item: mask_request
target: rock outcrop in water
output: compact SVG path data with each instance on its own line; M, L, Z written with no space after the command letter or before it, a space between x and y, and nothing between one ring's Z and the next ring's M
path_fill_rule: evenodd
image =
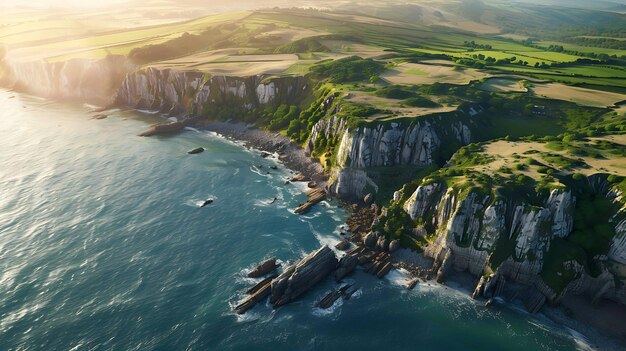
M303 214L309 211L314 205L323 200L326 196L326 191L318 188L319 189L312 189L305 192L307 196L307 201L299 205L294 211L294 213L299 214Z
M272 282L271 287L271 297L270 301L276 308L291 302L314 286L329 275L337 266L338 262L333 251L329 247L325 246L311 253L295 264L289 267Z
M180 121L178 122L172 122L154 125L145 131L139 134L139 136L148 137L157 135L161 135L172 134L177 133L181 131L185 128L186 124L185 122Z
M256 267L246 275L250 278L256 278L261 277L270 273L277 269L280 265L276 263L276 259L275 257L266 260L262 262Z
M242 302L235 307L235 309L238 314L242 314L252 308L257 304L261 302L267 298L271 293L271 280L268 282L264 280L264 285L257 287L255 285L255 291L247 298Z

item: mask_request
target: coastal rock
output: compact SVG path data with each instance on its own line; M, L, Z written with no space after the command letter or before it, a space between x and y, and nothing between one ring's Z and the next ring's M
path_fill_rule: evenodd
M298 174L290 179L291 182L307 182L309 181L307 177L306 176L302 174Z
M247 311L255 306L256 304L261 302L269 296L271 292L271 285L272 287L271 281L267 281L263 286L257 288L257 290L250 296L235 307L236 312L239 314L243 314Z
M574 260L567 262L565 269L574 272L576 278L572 280L561 291L556 291L544 282L542 275L546 255L552 250L551 246L555 239L568 237L573 229L573 215L577 200L567 185L560 185L535 197L528 197L469 188L449 187L445 183L427 179L401 205L406 213L414 220L421 219L425 225L415 228L414 235L419 236L429 235L433 238L424 249L424 255L435 260L431 269L438 281L444 281L451 271L467 271L478 279L493 269L497 269L496 275L482 279L474 290L473 296L489 298L500 295L509 281L536 289L543 297L534 296L528 310L535 311L546 301L556 303L562 296L581 294L588 295L591 301L603 298L626 303L626 288L614 286L615 278L609 270L604 270L601 275L592 276ZM626 262L626 208L623 204L620 190L606 181L606 174L588 177L588 183L598 196L604 196L622 208L608 222L616 229L606 255L596 255L593 259L601 262L610 259L616 262ZM381 221L386 214L383 209Z
M393 267L391 263L392 262L386 262L382 267L376 274L377 278L381 279L382 278L388 274L386 273L389 273Z
M198 148L193 149L187 152L189 154L198 154L203 152L206 150L202 147L198 147Z
M344 251L349 249L350 247L350 243L346 240L344 240L335 245L335 248L341 251Z
M414 220L423 217L427 212L432 210L437 205L438 201L437 196L441 196L442 185L437 183L433 183L419 186L404 204L404 209L410 216Z
M370 248L375 248L377 244L378 238L378 236L376 232L371 232L367 234L363 241L364 245Z
M401 240L397 239L390 242L389 245L388 251L391 253L395 252L396 251L400 248L400 241Z
M327 309L331 307L337 299L338 299L342 296L342 292L338 290L334 290L325 296L318 304L319 307L323 309Z
M171 134L176 133L182 131L185 127L185 122L172 122L169 123L154 125L147 130L138 135L140 136L147 137L156 135L167 134Z
M276 308L292 301L307 291L331 273L337 267L338 261L333 252L327 245L306 256L297 263L289 268L275 279L271 285L271 293L272 297L270 301Z
M550 194L545 207L550 210L552 217L552 231L556 237L564 238L569 235L573 228L573 215L575 203L575 199L570 191L559 189L554 189Z
M374 201L374 197L372 193L368 193L364 198L363 201L366 206L368 206L372 205L373 201Z
M315 189L311 189L305 193L308 198L306 202L298 206L294 211L297 214L301 214L305 213L310 210L310 208L319 202L326 198L326 192L322 189L319 188Z
M341 167L362 168L368 168L380 166L407 165L429 165L434 163L434 151L440 147L440 137L430 122L425 121L407 125L393 124L389 126L381 124L373 127L366 127L358 128L354 131L346 130L341 138L341 142L337 154L337 162Z
M266 104L268 103L274 99L276 95L276 88L275 83L271 82L268 84L259 84L256 89L257 96L258 102L262 104Z
M328 294L320 301L318 305L320 308L327 309L331 307L337 299L343 296L347 301L356 290L350 293L349 294L348 289L353 285L346 285L341 288L337 290L332 291Z
M278 276L278 274L272 274L272 275L264 279L247 290L246 293L250 294L254 294L260 290Z
M534 314L538 312L545 303L546 299L545 295L540 292L539 290L535 289L530 289L530 293L529 291L523 300L523 301L526 308L529 313Z
M247 274L248 278L257 278L263 276L272 272L277 269L280 265L279 266L276 262L276 258L271 258L264 261Z
M378 185L370 178L365 170L345 168L332 169L329 179L329 184L328 189L331 194L348 200L359 201L365 196L366 189L371 188L374 192L378 192Z
M389 243L385 237L381 236L378 240L376 246L376 248L380 251L387 251L389 247Z
M55 60L50 62L46 60L24 61L19 60L13 61L6 59L2 61L3 70L2 79L3 86L7 88L13 88L19 91L45 98L75 100L102 105L110 104L111 97L118 89L124 80L128 71L133 68L123 55L109 55L100 60L87 59Z
M615 228L616 234L612 240L608 256L612 259L623 264L626 264L626 219L617 222ZM622 216L626 217L620 212ZM615 217L619 218L617 215Z
M353 272L357 266L359 261L357 257L353 255L347 255L343 257L339 260L339 265L335 273L335 280L338 282Z
M305 97L308 93L308 80L304 77L268 77L263 75L244 77L234 77L215 75L210 76L198 71L180 71L150 67L143 69L136 70L126 75L118 90L114 100L116 104L136 108L155 110L172 115L201 115L218 112L223 108L236 109L244 113L256 108L260 108L273 103L294 103Z
M342 293L344 294L342 296L344 300L350 300L353 295L359 290L359 288L355 288L351 290L348 290L346 288L346 291Z
M431 166L439 161L442 140L466 145L472 141L471 128L467 125L473 123L467 110L462 108L450 114L456 117L459 121L451 123L440 115L435 115L409 123L375 124L354 129L349 128L346 120L339 117L321 120L313 127L306 145L306 152L310 155L314 153L316 139L332 140L339 145L336 152L336 162L338 167L332 171L329 183L329 193L353 200L362 200L367 193L375 194L378 190L378 186L367 173L369 169L376 167L407 166Z

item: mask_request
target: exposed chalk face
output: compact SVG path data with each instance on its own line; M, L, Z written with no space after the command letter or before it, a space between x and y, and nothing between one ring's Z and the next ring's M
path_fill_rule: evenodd
M551 249L552 241L557 238L567 238L573 230L573 218L576 201L573 191L563 186L554 189L537 202L529 203L521 198L500 195L494 199L491 193L478 189L449 186L442 182L425 183L415 190L402 205L404 210L414 220L420 219L429 225L430 244L423 248L425 255L439 261L441 265L437 275L443 277L449 269L465 270L477 276L485 274L485 269L495 251L500 249L497 269L506 279L533 286L551 301L560 296L542 280L541 275L546 255ZM586 293L595 298L606 297L626 303L626 289L613 284L616 279L608 269L597 276L592 276L575 261L564 263L576 273L576 278L569 283L564 291L571 293ZM612 260L626 264L626 205L616 213L610 222L615 228L616 232L607 254L594 257L599 261ZM591 176L588 181L594 184L594 190L613 201L621 203L621 194L610 186L604 178Z
M505 225L504 217L502 216L504 205L502 201L497 201L485 209L482 224L481 233L476 245L479 250L484 250L489 251L493 249L498 238L504 233Z
M614 260L623 264L626 264L626 219L618 222L615 228L616 234L611 243L610 249L609 250L608 257Z
M364 168L385 166L406 165L417 165L426 166L435 163L435 155L441 144L440 138L429 122L418 122L415 126L404 127L397 124L392 124L390 129L382 124L372 128L360 128L355 131L344 131L338 154L338 164L344 167Z
M127 75L116 95L115 99L117 103L131 107L155 109L165 113L176 115L182 114L195 115L201 114L206 110L213 111L225 107L250 111L257 107L262 107L277 100L295 103L306 94L306 77L280 77L268 83L260 83L265 78L261 76L241 77L213 76L193 71L189 72L164 69L150 68L133 72Z
M273 100L275 98L276 94L276 88L275 84L272 82L268 84L259 84L256 89L257 97L258 101L262 104L266 104Z
M411 195L404 205L404 209L410 216L414 220L424 216L429 212L434 210L437 203L433 201L436 196L440 196L442 194L438 194L444 189L443 184L435 183L419 186L415 192Z
M567 236L571 233L573 226L573 211L575 204L575 200L570 191L559 189L554 189L550 194L545 207L550 209L552 216L552 232L557 236L563 238Z
M329 181L329 192L346 199L362 199L366 194L366 190L369 186L373 191L378 191L378 187L373 180L369 178L367 174L364 170L356 169L337 169L332 171Z
M20 90L40 97L63 99L78 99L82 101L101 104L107 103L122 83L129 68L122 55L112 55L104 59L99 60L81 59L72 59L67 61L49 62L41 60L30 62L5 62L7 70L3 78L3 85L9 87L18 86Z
M450 143L450 138L459 145L464 145L471 142L471 132L468 126L458 121L452 123L436 118L404 124L398 123L380 124L352 129L348 128L347 120L336 117L319 121L312 129L310 137L306 145L306 150L310 155L314 149L315 141L323 135L327 140L339 140L336 149L336 165L340 168L334 172L339 174L331 179L331 192L343 196L347 195L352 198L361 197L365 192L365 186L369 186L371 180L367 175L367 169L377 167L409 166L424 167L439 163L442 142L445 138ZM330 98L322 102L321 107L327 109L331 107L334 99ZM345 169L356 169L365 171L365 175ZM345 172L345 175L338 175Z

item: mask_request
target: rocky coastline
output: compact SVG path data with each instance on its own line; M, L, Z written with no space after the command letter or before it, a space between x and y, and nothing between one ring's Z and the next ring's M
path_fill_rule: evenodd
M202 125L202 129L214 132L230 139L240 141L245 143L246 147L252 147L264 151L278 154L278 159L286 168L299 173L304 176L303 180L311 180L315 182L318 188L324 188L328 180L323 167L317 162L309 157L301 146L291 141L289 137L277 133L273 133L248 125L242 123L222 122L210 122Z
M195 120L191 124L181 123L168 125L175 132L180 131L186 126L193 126L217 133L228 138L244 142L246 146L276 154L276 158L288 168L301 174L306 179L314 181L319 189L327 189L328 176L324 169L316 160L309 157L306 150L285 136L278 133L271 133L253 126L240 123L222 122L212 122L206 123ZM354 234L349 239L354 243L363 242L371 228L372 221L379 213L378 207L362 207L361 197L352 202L344 202L344 207L349 210L350 215L347 221L347 231ZM401 250L387 256L380 256L383 269L389 262L396 268L405 268L414 276L424 279L433 278L433 262L427 262L426 256L413 252L407 253L408 250ZM267 283L257 289L254 300L258 301L268 296L270 287ZM420 210L419 206L413 206L417 201L412 201L407 206L409 214L413 215ZM444 258L438 265L445 266L445 254L438 255L439 259ZM445 284L445 280L454 281L454 277L450 276L440 280ZM361 159L361 157L346 157L347 161ZM593 325L592 321L585 322L601 330L601 326ZM571 306L583 303L579 301L570 303ZM341 191L333 191L334 194L341 195ZM159 134L159 128L156 128L156 133L150 135ZM586 319L579 316L574 316L578 319ZM165 132L170 132L170 128L166 128Z

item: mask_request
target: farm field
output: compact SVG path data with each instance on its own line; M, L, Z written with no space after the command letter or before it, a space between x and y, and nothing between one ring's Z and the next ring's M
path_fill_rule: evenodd
M582 47L563 44L564 50L581 50L580 56L569 52L558 52L547 46L562 44L556 41L537 41L530 45L523 42L525 36L500 34L492 24L469 21L458 14L442 11L449 23L440 26L432 15L424 15L423 22L399 21L391 17L341 12L291 9L267 9L255 11L241 11L205 16L189 20L174 16L169 19L150 17L150 10L141 16L133 11L113 11L91 14L85 19L70 17L60 20L26 12L3 14L12 25L4 25L0 40L8 47L11 60L28 61L43 59L52 62L77 58L100 59L108 55L124 55L130 58L137 57L139 66L165 69L196 70L212 74L240 76L259 75L306 75L316 64L355 56L376 61L385 66L373 79L379 79L375 89L388 85L421 86L448 84L463 87L474 83L479 90L497 94L527 94L528 90L521 81L527 80L535 83L531 91L534 96L569 101L591 107L609 107L626 98L626 69L620 63L590 64L588 57L582 56L591 49L596 53L625 54L626 50ZM437 107L416 107L357 90L346 90L354 103L369 104L387 111L394 119L449 111L463 100ZM154 11L167 11L167 4L149 3L143 8ZM465 32L458 30L463 23L468 25ZM88 18L91 26L79 26ZM11 15L23 17L16 22Z
M432 63L403 63L389 70L380 77L392 84L429 84L438 83L467 84L471 81L487 77L488 75L477 70L469 68L463 68L448 64L441 64L440 62Z
M509 93L514 92L523 93L528 92L528 88L524 87L520 80L511 79L507 78L491 78L486 81L480 85L480 89L492 92L501 93Z
M585 88L575 87L557 83L551 83L549 84L536 84L530 89L533 93L539 96L551 99L555 99L569 101L582 105L597 107L609 107L613 106L617 103L626 100L626 94L621 94L603 91L599 91Z
M430 107L412 107L402 103L402 101L394 99L381 97L366 93L357 91L351 91L346 100L358 104L364 104L376 106L387 111L387 113L371 116L366 120L371 121L380 120L386 120L417 117L435 113L442 113L454 111L458 108L458 105ZM391 117L388 115L394 115Z
M516 172L537 179L542 176L540 172L542 166L547 166L562 172L564 171L580 173L589 176L597 173L622 174L626 169L626 159L615 153L604 151L598 151L594 148L596 155L588 156L571 153L588 148L588 143L578 141L561 150L551 147L549 143L535 142L512 142L503 140L487 143L483 149L484 154L493 158L492 162L480 167L480 171L496 175L504 167L515 170L518 163L526 166L517 168ZM610 142L616 144L616 148L626 149L626 140L624 135L608 135L603 137L590 139L589 143L594 144L600 142ZM531 165L528 159L533 159L535 163Z
M262 74L280 74L299 62L297 55L291 54L270 54L266 55L252 54L255 51L247 48L234 48L230 49L215 50L187 56L178 59L163 61L148 66L163 69L198 70L208 73L240 76L244 76Z
M92 31L97 29L88 28L83 32L69 37L65 36L50 38L44 41L39 41L28 43L23 43L10 52L11 56L23 60L29 60L46 59L54 61L61 61L73 58L84 58L97 59L102 58L109 54L128 54L132 49L152 44L158 44L180 36L184 33L196 33L204 30L208 27L222 23L240 20L249 15L249 12L239 12L205 17L193 20L154 26L144 26L122 30L107 30L108 28L100 29L98 33L94 35ZM9 44L25 31L45 32L57 25L54 21L50 23L44 21L43 23L37 22L36 27L31 29L25 28L2 38L2 43Z

